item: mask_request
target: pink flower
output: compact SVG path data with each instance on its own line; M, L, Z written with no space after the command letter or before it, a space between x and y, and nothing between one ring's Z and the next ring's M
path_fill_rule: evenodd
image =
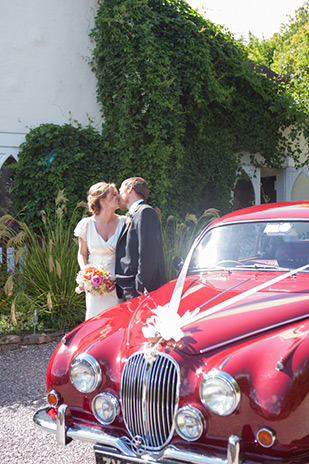
M96 275L92 277L91 282L92 286L95 287L100 287L100 286L102 282L102 277L98 275Z
M86 265L84 269L79 271L76 277L76 281L78 285L76 292L84 291L89 293L95 296L99 295L102 296L108 292L112 291L115 287L111 274L107 271L100 265L93 264L95 265Z

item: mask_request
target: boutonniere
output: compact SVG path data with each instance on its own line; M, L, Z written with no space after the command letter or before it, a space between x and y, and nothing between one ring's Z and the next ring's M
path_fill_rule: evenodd
M126 224L129 225L131 224L133 218L133 214L132 214L128 212L126 214L127 218L126 220Z

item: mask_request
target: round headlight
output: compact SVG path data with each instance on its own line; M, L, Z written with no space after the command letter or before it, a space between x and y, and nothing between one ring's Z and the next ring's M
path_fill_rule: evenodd
M77 355L72 361L70 368L70 379L75 388L79 391L83 393L89 393L94 391L100 384L102 379L102 375L100 366L94 357L86 353L82 353L84 354Z
M92 403L92 410L97 420L103 424L107 425L112 423L115 419L119 413L119 404L116 398L111 394L107 393L98 394L94 399Z
M238 406L240 401L240 390L238 385L234 378L224 371L212 370L203 379L200 386L200 398L205 407L214 413L221 416L226 416L232 414Z
M203 417L200 411L192 406L186 406L178 410L176 417L176 430L179 435L184 439L188 441L194 441L199 439L203 431Z

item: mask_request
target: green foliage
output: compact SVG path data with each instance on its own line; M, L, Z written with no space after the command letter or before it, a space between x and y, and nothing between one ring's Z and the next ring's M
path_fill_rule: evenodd
M9 278L11 274L8 270L5 262L1 262L3 263L0 263L0 312L1 318L4 314L10 316L12 300L11 296L8 296L5 291L5 284ZM1 334L1 329L0 332Z
M295 13L295 17L290 17L289 21L281 26L280 32L275 34L269 39L259 40L252 36L249 42L250 55L257 63L266 65L279 74L286 77L286 86L290 93L294 98L300 108L304 109L308 114L309 108L309 74L308 70L309 62L308 52L309 40L309 1L306 1Z
M185 1L181 0L100 0L95 26L92 33L96 45L93 54L93 66L98 82L98 99L101 104L104 119L103 132L112 158L118 160L118 180L133 175L141 175L149 181L152 194L152 203L160 206L163 215L178 213L189 210L199 215L210 206L225 210L229 208L230 192L234 186L238 162L235 154L244 150L253 153L260 152L269 168L281 166L287 153L296 159L299 153L293 151L283 134L283 130L295 122L295 109L278 84L249 69L247 52L242 44L191 9Z
M38 332L42 332L47 327L40 316L38 323L34 328L34 307L31 302L23 292L21 288L20 288L15 297L9 297L10 305L7 305L1 309L0 320L0 334L21 334Z
M19 154L19 160L15 168L13 193L16 201L15 214L22 214L22 219L30 228L38 228L40 224L39 212L43 209L47 215L52 217L55 210L54 195L60 189L65 189L67 200L67 211L72 212L79 201L86 199L86 194L90 186L99 181L103 180L108 182L114 178L117 167L116 163L107 156L102 136L90 126L85 128L68 124L61 126L53 124L43 124L29 132Z
M168 281L176 277L176 270L173 264L173 258L178 256L184 259L187 255L192 245L194 240L209 222L211 222L220 216L215 208L211 208L204 211L204 213L198 218L193 214L187 214L184 220L182 221L171 215L167 219L162 221L162 233L164 257L167 277ZM161 212L157 207L156 210L161 218Z
M249 56L252 61L260 65L266 66L270 69L273 62L273 58L274 52L276 48L276 38L278 34L274 34L273 39L259 39L249 32L249 41L248 46L249 52Z
M12 299L12 303L9 315L7 310L1 315L2 327L6 325L9 317L14 331L26 330L33 326L34 310L38 318L38 328L69 329L84 320L85 308L84 295L78 295L75 291L76 284L75 279L78 271L77 254L77 241L73 238L73 231L80 215L77 209L68 218L68 212L66 208L66 199L60 191L57 197L54 215L50 217L42 210L41 215L41 226L39 235L35 233L23 222L15 221L8 217L2 217L0 221L0 237L6 240L8 247L14 247L15 255L15 272L8 278L4 287L6 295Z

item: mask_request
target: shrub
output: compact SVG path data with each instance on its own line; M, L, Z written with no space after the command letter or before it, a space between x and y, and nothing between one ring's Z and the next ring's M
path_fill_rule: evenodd
M38 316L38 328L67 329L74 327L84 319L85 310L84 295L78 295L75 291L76 284L75 279L78 271L77 254L77 240L73 238L73 231L78 219L78 207L68 216L65 198L61 190L56 198L54 215L48 216L45 211L41 211L41 221L40 234L35 233L24 222L18 221L18 230L12 228L8 222L8 217L0 218L0 235L6 239L8 246L14 246L15 252L15 271L6 281L5 288L6 294L12 298L10 320L20 329L33 327L33 318Z
M91 185L99 181L111 181L115 179L116 165L106 154L105 144L102 136L90 126L83 128L69 124L61 126L53 124L43 124L31 130L26 136L26 141L22 144L18 162L15 166L13 194L15 198L15 214L21 213L21 218L29 228L38 230L41 224L40 211L44 210L51 220L55 210L54 196L57 191L65 189L67 200L66 206L69 214L72 214L77 203L86 198L87 191Z

